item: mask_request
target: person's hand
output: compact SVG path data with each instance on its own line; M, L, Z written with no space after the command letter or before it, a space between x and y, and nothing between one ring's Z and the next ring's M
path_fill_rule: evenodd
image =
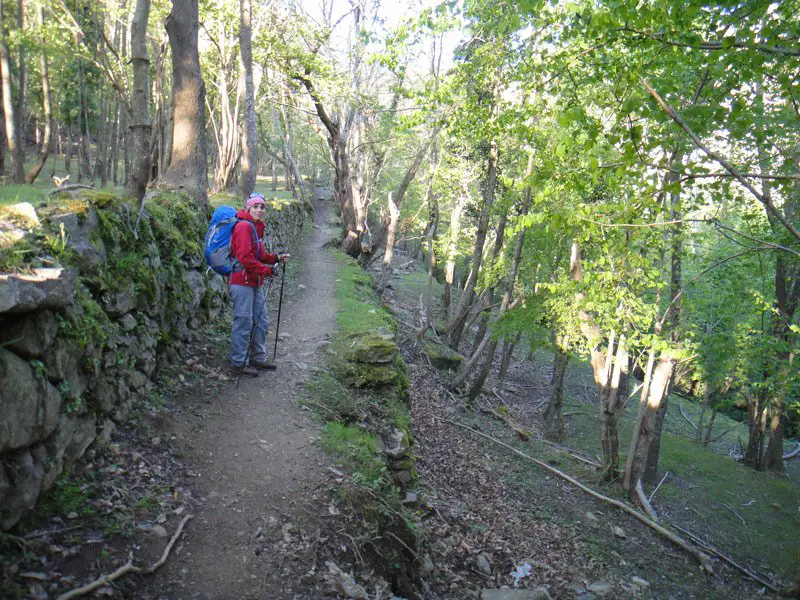
M278 260L281 262L286 263L291 256L289 253L282 253L278 255Z

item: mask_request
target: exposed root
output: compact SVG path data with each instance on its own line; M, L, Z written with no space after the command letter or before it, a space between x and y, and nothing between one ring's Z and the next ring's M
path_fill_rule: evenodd
M108 584L128 573L135 573L148 574L152 573L165 563L175 543L181 534L185 525L194 515L185 515L164 551L159 561L145 569L138 567L132 565L133 558L131 554L127 563L111 573L100 577L92 582L83 586L70 591L59 596L56 600L67 600L84 596L98 588Z

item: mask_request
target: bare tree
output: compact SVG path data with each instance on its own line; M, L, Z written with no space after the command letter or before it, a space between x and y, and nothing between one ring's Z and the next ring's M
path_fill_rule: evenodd
M36 164L27 172L25 178L26 183L33 183L43 168L48 158L50 152L53 136L51 102L50 86L48 65L44 35L44 9L41 5L37 13L38 17L38 24L42 31L42 44L40 56L40 62L44 127L41 144L37 156Z
M198 46L198 0L173 0L172 9L166 20L166 29L169 36L172 53L173 83L173 125L171 162L162 180L165 184L184 189L190 193L201 206L208 205L205 128L205 88L200 69Z
M131 107L132 117L131 129L133 136L133 166L127 186L139 199L143 197L150 177L152 124L149 111L150 99L150 82L149 78L150 64L146 35L150 9L150 0L137 0L131 27L131 60L133 67L133 83Z
M258 163L258 152L257 125L255 103L255 92L253 76L252 43L252 0L240 0L240 19L239 42L241 68L244 80L244 109L242 133L242 143L243 151L241 159L241 175L239 183L240 193L245 198L251 194L255 186Z
M17 183L23 183L25 179L21 135L18 127L17 108L14 103L12 91L13 85L8 38L8 33L6 25L7 1L0 0L0 26L2 38L0 42L0 70L2 77L3 107L6 138L7 146L13 162L13 171L12 180Z

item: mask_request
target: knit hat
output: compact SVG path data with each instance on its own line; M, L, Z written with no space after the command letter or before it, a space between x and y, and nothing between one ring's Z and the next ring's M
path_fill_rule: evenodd
M264 196L258 193L253 193L247 198L245 206L245 210L250 210L253 206L257 204L261 204L266 205Z

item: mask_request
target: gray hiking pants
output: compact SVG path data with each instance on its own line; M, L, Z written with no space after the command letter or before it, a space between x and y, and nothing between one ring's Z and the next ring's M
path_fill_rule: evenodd
M269 323L268 311L265 300L265 289L236 285L228 285L233 304L233 320L231 338L231 365L235 367L243 366L251 362L258 362L263 363L267 361L267 335Z

